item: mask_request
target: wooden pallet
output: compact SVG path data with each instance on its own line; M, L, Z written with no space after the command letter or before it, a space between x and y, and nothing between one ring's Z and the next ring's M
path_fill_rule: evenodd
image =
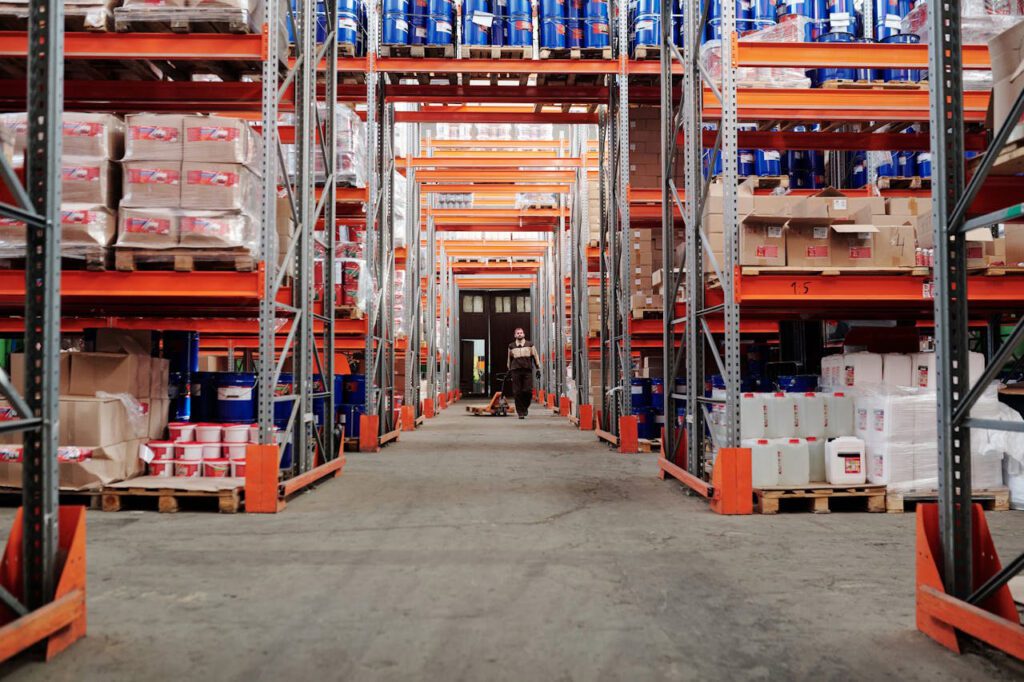
M661 439L646 439L640 438L638 441L638 452L645 453L661 453Z
M739 178L740 182L750 181L754 186L755 189L774 189L779 188L788 189L790 184L788 175L781 175L779 176L744 176Z
M928 490L926 491L913 491L903 492L887 491L885 499L885 511L889 513L903 513L907 511L913 511L918 503L925 502L936 502L938 498L937 490ZM972 492L972 501L988 511L1008 511L1010 507L1010 499L1008 487L1002 487L980 489Z
M821 276L862 275L893 275L926 276L932 271L927 267L823 267L819 268L796 266L742 266L741 275L798 275Z
M877 178L877 185L879 189L930 189L931 185L931 178L923 178L919 176L897 177L887 176Z
M92 490L76 491L70 490L60 490L58 494L60 505L81 505L91 509L100 509L100 490ZM0 506L8 508L21 506L23 502L22 495L22 488L10 486L0 486Z
M459 48L459 59L515 60L528 60L533 58L533 48L530 46L481 46L461 45Z
M380 45L381 57L428 58L441 58L450 59L454 58L455 52L455 45L441 45L437 46L429 45Z
M335 315L336 319L363 319L364 313L362 310L355 306L335 306Z
M560 59L583 60L612 60L612 47L606 47L604 48L540 48L539 54L541 59Z
M247 9L213 8L205 10L194 8L164 8L157 10L149 8L116 8L114 14L115 31L121 32L225 33L238 34L249 34L258 32L258 28L254 24L254 19Z
M631 312L633 320L646 319L657 319L662 317L664 312L662 308L632 308Z
M818 513L829 513L846 507L850 510L875 513L886 511L886 490L884 485L836 486L825 484L810 484L805 486L796 486L792 487L776 486L754 489L755 503L755 513L764 514L776 514L782 511L798 511Z
M635 46L634 49L633 59L638 60L660 60L661 52L661 46Z
M62 270L73 270L104 271L110 269L112 265L112 251L105 247L91 247L81 250L65 248L62 249L61 266ZM24 255L10 256L0 253L0 270L23 270L27 267Z
M892 90L924 90L928 87L927 83L892 81L891 82L883 81L847 80L838 79L823 82L820 87L824 89Z
M236 488L213 491L197 491L176 489L172 487L156 489L150 488L104 488L102 492L102 510L106 512L114 512L132 509L152 509L154 502L159 513L175 513L183 509L199 511L211 511L215 509L221 513L238 513L244 503L244 485Z
M1024 139L1007 145L998 155L991 171L992 175L1015 175L1024 173ZM976 164L980 162L981 156L971 161Z
M158 250L117 247L115 251L115 263L117 271L158 270L170 270L183 272L200 271L227 271L250 272L257 270L257 260L246 250L227 251L223 250L181 249Z

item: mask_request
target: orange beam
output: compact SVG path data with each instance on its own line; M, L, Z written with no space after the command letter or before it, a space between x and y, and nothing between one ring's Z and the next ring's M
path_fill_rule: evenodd
M134 60L157 59L164 61L185 60L220 61L263 61L267 55L264 36L260 34L224 34L202 33L181 34L169 33L112 33L69 32L65 34L65 60ZM26 31L0 31L0 57L26 57L28 39Z
M526 74L545 73L564 74L568 73L583 74L613 74L618 72L619 66L617 60L506 60L429 58L398 58L391 57L376 59L377 70L386 73L449 73L486 74L503 73Z
M581 164L579 157L506 157L498 156L476 157L466 157L461 155L457 157L414 157L411 162L413 168L475 168L547 168L551 167L568 168L578 168Z
M419 170L416 175L417 180L422 183L434 182L451 183L499 183L503 184L516 183L574 183L576 171L541 171L533 170L527 171L452 169ZM486 186L478 185L478 189L487 190ZM532 191L527 188L522 191Z
M928 46L924 44L895 44L877 43L873 44L851 43L775 43L747 41L739 40L736 61L740 67L852 67L875 68L928 68ZM986 70L991 67L987 44L963 45L960 51L963 69Z
M571 183L567 182L560 184L516 184L512 183L502 184L441 184L421 185L420 191L424 194L439 193L479 193L484 189L487 193L512 195L527 192L550 193L568 193Z

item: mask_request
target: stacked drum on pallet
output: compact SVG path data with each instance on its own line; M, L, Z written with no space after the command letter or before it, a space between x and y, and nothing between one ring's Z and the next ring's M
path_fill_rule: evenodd
M601 49L610 47L610 13L608 0L541 0L539 6L540 36L540 48L545 49L564 49L568 48Z
M454 45L454 17L453 0L383 0L382 45L405 45L438 47Z
M462 11L463 21L462 44L469 46L533 47L533 18L530 0L471 0L463 0Z

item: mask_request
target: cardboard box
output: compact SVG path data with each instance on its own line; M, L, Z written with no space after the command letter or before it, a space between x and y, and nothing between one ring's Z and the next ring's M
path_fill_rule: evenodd
M881 267L913 267L916 263L915 254L917 246L916 234L917 228L917 219L910 216L874 216L873 221L878 231L875 237L875 244L874 265Z
M180 161L128 161L123 164L123 194L120 207L139 208L175 208L181 205L182 166Z
M737 185L737 215L742 216L755 212L754 181L749 179ZM719 179L711 183L708 196L705 205L705 214L724 214L724 186Z
M102 328L94 330L94 340L93 349L97 352L133 352L150 353L156 344L155 332L150 330L135 330Z
M743 219L740 229L740 265L751 266L781 266L786 265L786 242L785 225L789 220L784 217L758 216L752 214Z
M111 160L118 160L122 158L124 146L124 124L116 117L108 114L64 112L62 116L62 157L84 157Z
M138 457L141 440L132 440L127 442L105 446L76 446L76 450L86 449L90 451L90 457L79 461L66 461L58 460L58 479L60 488L66 490L78 490L95 489L114 482L128 479L143 474L144 464ZM22 464L18 462L0 462L0 486L22 487ZM58 458L62 454L59 449Z
M25 357L23 353L11 353L10 358L10 378L13 385L23 396L26 391L25 386ZM62 351L59 355L59 375L58 394L63 395L70 393L70 381L71 353Z
M139 414L137 419L132 419L127 405L119 399L82 396L62 396L59 402L60 419L59 432L59 445L73 445L83 443L94 443L101 446L120 443L129 440L149 437L149 405L136 404L146 413Z
M1006 241L1004 237L994 238L989 228L979 228L968 232L965 236L965 244L967 255L967 267L972 268L981 268L1005 264L1007 257Z
M197 248L213 248L230 249L249 246L255 252L257 238L252 229L252 222L248 216L239 211L187 211L179 217L179 242L182 247Z
M117 245L122 246L149 249L166 249L179 247L179 216L173 209L122 208L119 213Z
M809 220L799 220L789 223L786 235L786 261L788 266L823 267L832 265L832 248L833 234L830 226L831 220L826 218L816 222Z
M207 355L200 355L199 362L199 372L225 372L229 369L227 357L223 356Z
M212 211L253 211L256 207L255 197L257 177L245 166L238 164L197 163L185 161L182 165L183 182L181 196L181 207L186 209Z
M663 307L663 297L652 293L634 293L631 297L631 308L635 310L640 309L659 309Z
M125 161L145 160L150 161L182 161L184 148L184 116L175 114L152 114L143 113L127 115L125 121L126 130L125 139Z
M61 208L61 230L62 246L109 246L116 236L117 224L114 212L105 206L70 204L63 204Z
M167 427L169 420L170 400L165 398L151 398L149 404L147 426L147 438L151 440L163 440L167 434Z
M79 204L100 205L114 208L117 204L115 193L116 189L115 174L116 165L106 159L98 157L64 157L61 164L62 180L62 201L66 203Z
M258 169L260 161L260 141L247 122L241 119L208 116L186 116L183 123L184 131L184 144L183 157L186 162L197 162L203 164L241 164Z
M1018 229L1011 227L1005 231L1004 244L1006 265L1014 267L1024 266L1024 230Z
M865 267L875 265L875 238L879 230L874 225L866 224L833 224L831 228L833 232L831 248L831 265L839 267Z
M801 203L805 197L786 195L758 195L753 198L753 208L752 212L762 215L777 216L788 216L792 214L793 207Z
M992 129L997 132L1007 119L1014 102L1024 88L1024 25L1018 24L991 39L988 43L993 80L992 103ZM1024 138L1024 117L1020 117L1017 122L1007 141L1011 142Z
M118 353L72 353L71 358L70 377L68 394L92 396L101 391L112 393L126 393L137 398L148 398L150 394L150 377L151 365L149 356L136 354Z
M824 211L824 215L836 219L852 219L860 215L862 211L867 210L868 215L884 215L886 211L886 200L882 197L850 197L837 189L829 187L807 198L805 203L819 204Z
M931 215L931 198L903 197L891 197L886 199L886 214L891 215L909 216L926 215Z

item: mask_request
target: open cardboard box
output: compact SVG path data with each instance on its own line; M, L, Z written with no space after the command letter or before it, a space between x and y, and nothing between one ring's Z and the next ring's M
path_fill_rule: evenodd
M991 39L988 44L993 82L992 101L992 129L998 131L1006 120L1017 97L1024 88L1024 21ZM1024 116L1017 123L1008 139L1008 142L1024 139Z

